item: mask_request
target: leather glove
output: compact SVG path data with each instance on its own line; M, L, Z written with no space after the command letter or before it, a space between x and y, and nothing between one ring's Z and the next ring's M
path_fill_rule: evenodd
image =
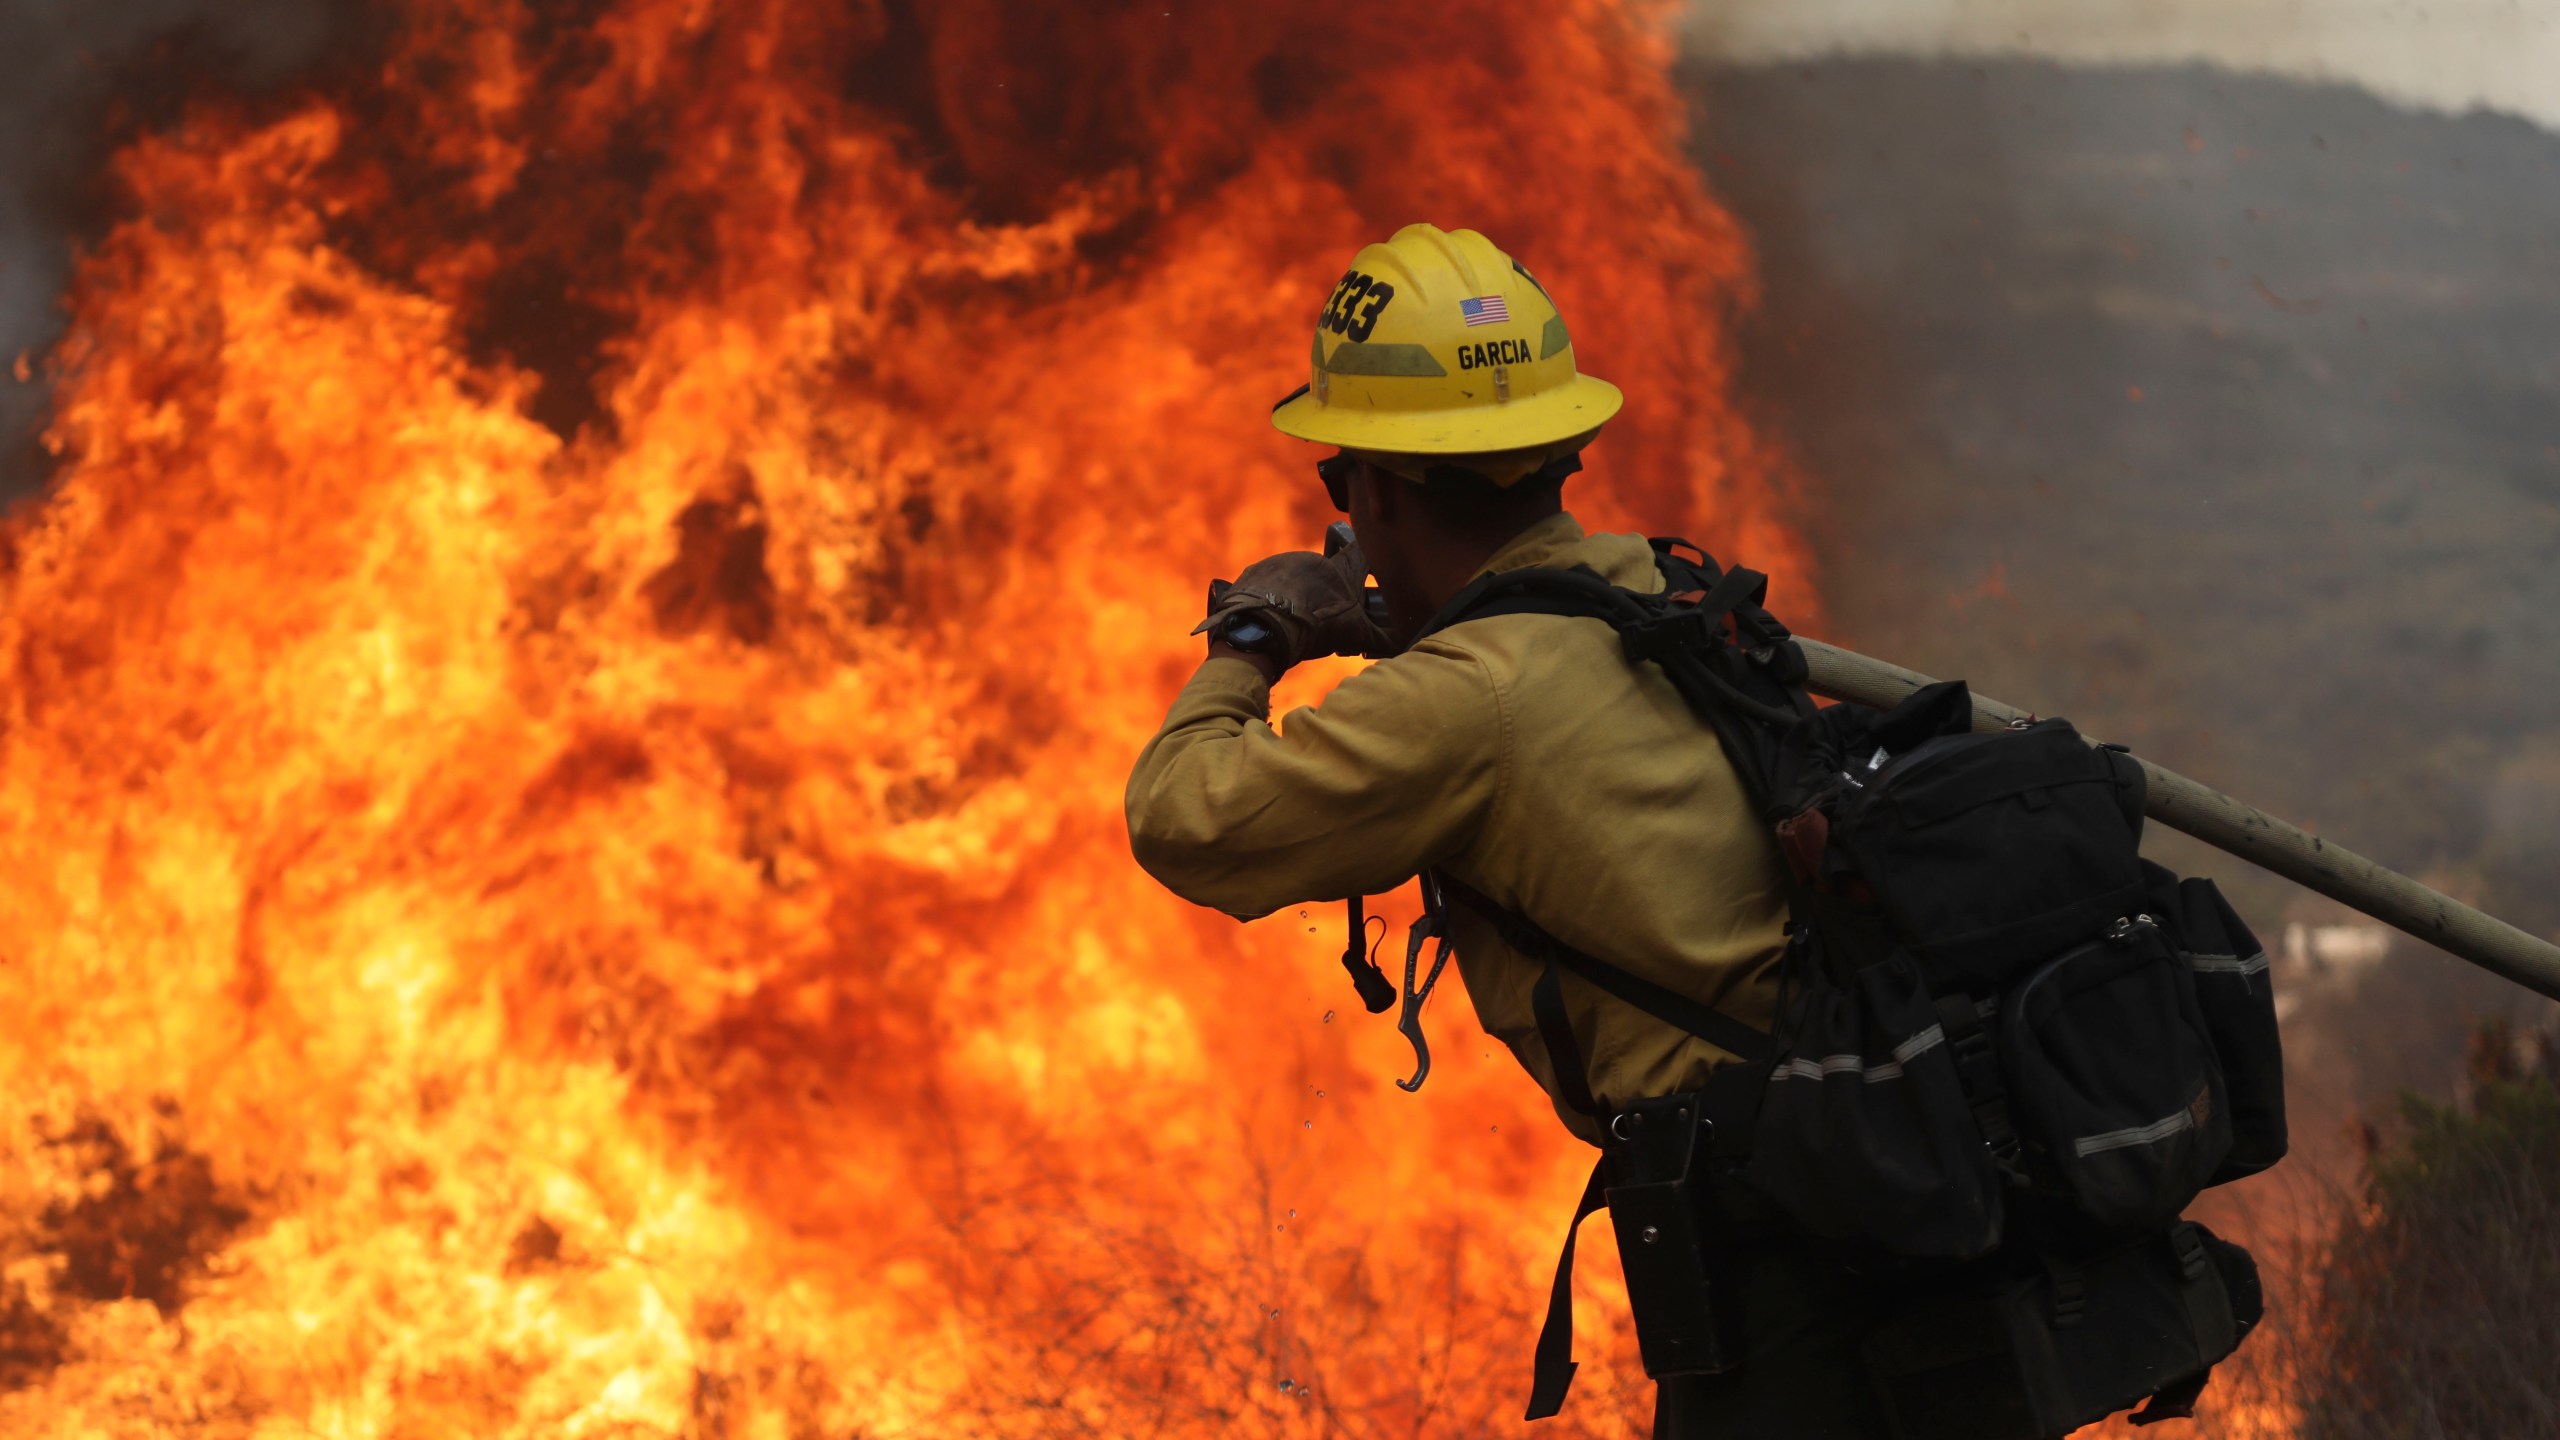
M1386 654L1388 637L1368 619L1364 586L1366 563L1355 543L1328 556L1306 551L1285 552L1249 565L1234 582L1212 581L1207 615L1192 633L1223 638L1229 627L1247 619L1258 620L1273 632L1271 642L1258 648L1284 670L1316 655Z

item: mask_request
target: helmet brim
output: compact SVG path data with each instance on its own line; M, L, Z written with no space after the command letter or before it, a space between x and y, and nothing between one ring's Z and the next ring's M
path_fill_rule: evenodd
M1514 450L1552 444L1600 427L1619 412L1624 396L1613 384L1588 375L1580 375L1553 389L1501 405L1425 411L1359 410L1320 403L1311 392L1300 394L1273 409L1272 424L1283 433L1302 440L1354 449L1417 454L1467 454Z

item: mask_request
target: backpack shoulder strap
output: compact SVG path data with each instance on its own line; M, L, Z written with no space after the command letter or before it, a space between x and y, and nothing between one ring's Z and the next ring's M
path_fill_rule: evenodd
M1684 541L1656 541L1656 552L1668 589L1653 594L1614 585L1587 567L1533 567L1481 576L1446 603L1415 637L1416 641L1466 621L1507 614L1538 613L1599 619L1617 629L1629 660L1656 662L1692 707L1724 736L1729 721L1751 722L1771 731L1783 730L1814 711L1802 689L1805 661L1786 630L1761 607L1767 577L1742 567L1720 572L1709 559L1694 564L1673 553ZM1762 767L1754 763L1745 772L1756 788Z
M1570 971L1603 991L1666 1024L1712 1043L1744 1060L1763 1064L1773 1057L1773 1042L1767 1033L1564 942L1516 911L1506 908L1469 886L1440 871L1436 877L1443 894L1485 919L1509 947L1531 958ZM1559 1068L1580 1060L1579 1054L1551 1056Z
M1643 606L1634 594L1612 584L1587 567L1532 567L1480 576L1450 599L1418 633L1418 640L1465 621L1511 614L1547 614L1594 618L1622 627L1642 618Z
M1666 590L1643 594L1613 584L1588 567L1532 567L1480 576L1445 605L1420 633L1426 636L1468 620L1504 614L1551 614L1599 619L1616 629L1631 662L1653 661L1716 736L1756 810L1766 810L1773 788L1774 736L1813 708L1782 664L1757 678L1783 705L1746 692L1735 678L1749 675L1737 641L1780 653L1802 666L1786 631L1761 607L1767 577L1742 567L1721 571L1703 551L1680 540L1652 541ZM1552 968L1560 967L1657 1019L1755 1063L1765 1063L1774 1051L1769 1035L1559 940L1534 922L1442 873L1438 881L1447 896L1484 917L1511 948Z

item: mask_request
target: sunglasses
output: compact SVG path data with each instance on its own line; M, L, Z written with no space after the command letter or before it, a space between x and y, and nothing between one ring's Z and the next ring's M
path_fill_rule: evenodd
M1316 470L1325 487L1329 499L1336 511L1349 514L1348 481L1360 463L1346 452L1316 461Z

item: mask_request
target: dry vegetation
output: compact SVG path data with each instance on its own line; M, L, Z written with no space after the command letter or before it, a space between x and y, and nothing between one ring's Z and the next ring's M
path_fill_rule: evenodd
M2324 1321L2320 1364L2303 1367L2301 1440L2450 1440L2560 1435L2560 1199L2560 1050L2551 1034L2490 1025L2473 1039L2468 1096L2452 1107L2405 1096L2401 1137L2370 1143L2364 1204L2341 1218L2314 1266L2308 1298Z
M926 1420L926 1433L1035 1438L1114 1434L1139 1415L1153 1434L1211 1425L1225 1433L1312 1438L1508 1432L1527 1367L1521 1314L1463 1281L1475 1245L1454 1225L1404 1237L1402 1265L1357 1250L1276 1244L1293 1213L1269 1198L1257 1212L1197 1216L1215 1239L1107 1220L1064 1186L988 1198L964 1183L946 1202L947 1239L934 1258L966 1329L1047 1339L1018 1347ZM2321 1235L2299 1258L2267 1246L2270 1318L2209 1392L2194 1440L2455 1440L2560 1435L2560 1393L2551 1364L2560 1336L2560 1032L2491 1025L2474 1037L2464 1097L2449 1105L2406 1096L2396 1125L2368 1129L2362 1190L2268 1189L2261 1198L2301 1212L2232 1214L2235 1230ZM87 1305L138 1298L183 1307L187 1282L241 1222L243 1209L205 1184L201 1161L178 1146L141 1158L102 1125L81 1122L59 1136L101 1179L79 1201L20 1216L41 1266L0 1283L0 1390L35 1384L74 1355L77 1314ZM1566 1416L1543 1427L1551 1440L1643 1435L1652 1400L1626 1340L1603 1321L1584 1337L1585 1372ZM738 1351L707 1345L693 1433L724 1437L767 1390L807 1391L785 1409L821 1410L834 1382L754 1349L742 1334ZM2142 1435L2117 1421L2100 1434Z

